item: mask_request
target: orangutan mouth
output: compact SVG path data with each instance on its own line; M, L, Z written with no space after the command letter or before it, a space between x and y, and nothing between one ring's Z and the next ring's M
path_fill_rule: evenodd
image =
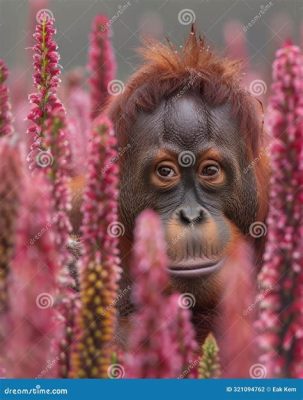
M214 260L206 259L208 260L202 259L204 260L194 258L189 260L183 261L173 264L169 265L169 273L173 276L183 278L181 277L188 278L193 278L201 276L206 276L219 271L222 267L224 263L224 259Z

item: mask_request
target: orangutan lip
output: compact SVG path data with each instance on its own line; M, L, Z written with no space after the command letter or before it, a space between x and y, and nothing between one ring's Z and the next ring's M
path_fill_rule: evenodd
M170 266L169 269L170 274L177 277L182 277L186 278L202 276L208 275L212 273L217 272L223 265L224 261L223 259L214 261L209 260L202 262L197 262L196 260L192 260L185 262L175 264Z

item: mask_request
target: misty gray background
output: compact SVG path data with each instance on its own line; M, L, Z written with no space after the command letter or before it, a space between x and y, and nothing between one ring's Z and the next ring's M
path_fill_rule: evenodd
M187 36L191 25L182 25L178 20L178 13L185 8L193 10L196 16L196 25L198 30L205 35L211 45L224 52L223 28L225 24L233 20L237 20L245 27L260 11L260 7L271 3L266 0L189 0L185 1L173 0L129 0L130 4L112 24L113 35L112 39L118 65L118 78L124 80L133 72L138 64L139 60L135 50L139 45L142 37L148 35L163 39L167 36L178 45L182 44ZM47 8L52 11L56 19L57 35L56 39L58 43L61 57L61 64L66 71L78 66L86 65L91 22L94 16L101 13L106 14L110 19L117 15L119 11L128 1L122 0L50 0L46 2L41 0L42 4L47 3ZM303 0L289 0L277 1L273 0L272 5L264 14L247 32L247 46L252 64L257 68L261 65L263 69L270 69L274 51L290 35L298 45L303 43L302 23L303 17ZM28 48L31 42L31 38L34 20L29 17L29 7L28 0L0 0L0 55L10 67L31 68L29 63L31 52Z

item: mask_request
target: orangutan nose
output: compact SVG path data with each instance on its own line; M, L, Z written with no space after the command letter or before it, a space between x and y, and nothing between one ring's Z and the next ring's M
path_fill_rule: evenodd
M204 213L205 215L203 208L199 206L195 207L183 207L179 212L179 217L181 222L185 224L198 224L202 222L204 218Z

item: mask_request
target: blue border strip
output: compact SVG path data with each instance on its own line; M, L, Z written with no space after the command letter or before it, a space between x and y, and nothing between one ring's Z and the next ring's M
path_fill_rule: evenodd
M34 399L83 400L101 400L129 399L150 400L161 399L186 400L189 396L193 399L225 399L240 400L244 399L263 400L303 400L303 380L291 379L228 379L194 380L179 380L165 379L161 380L151 379L134 379L130 380L126 379L121 380L101 379L92 380L86 379L0 379L0 400L19 399L27 400Z

